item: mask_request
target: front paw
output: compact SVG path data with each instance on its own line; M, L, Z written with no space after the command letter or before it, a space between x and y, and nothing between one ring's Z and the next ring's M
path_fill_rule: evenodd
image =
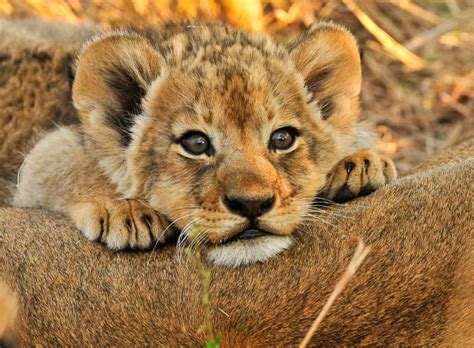
M157 243L164 242L165 237L163 234L166 228L165 220L158 216L156 212L139 201L131 199L124 199L122 200L109 200L80 203L74 205L69 209L71 217L77 226L85 236L90 240L102 242L109 248L113 250L134 249L146 249L152 247Z
M349 156L340 161L331 171L328 175L328 180L326 185L320 196L324 197L339 203L346 202L360 196L365 196L384 185L389 183L396 179L396 170L392 160L384 155L368 150L363 150Z

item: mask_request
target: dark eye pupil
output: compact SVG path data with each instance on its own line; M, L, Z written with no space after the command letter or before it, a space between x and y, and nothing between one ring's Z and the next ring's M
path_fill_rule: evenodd
M181 144L184 149L190 153L194 155L199 155L207 152L210 148L210 144L209 140L206 135L199 133L194 132L185 135L181 140Z
M293 144L295 140L295 138L294 134L290 133L290 131L285 129L275 131L272 135L271 140L271 147L274 149L280 150L284 150L290 148Z

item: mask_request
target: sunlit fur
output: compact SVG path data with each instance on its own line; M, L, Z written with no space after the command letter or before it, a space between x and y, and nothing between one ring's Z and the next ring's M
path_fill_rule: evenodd
M292 347L298 345L327 301L347 267L355 249L351 236L359 236L372 250L330 309L309 345L318 347L391 346L426 347L474 347L474 221L472 217L474 188L474 138L422 164L397 182L355 202L324 210L294 237L296 241L291 248L265 263L236 268L212 267L211 273L191 262L176 262L174 246L168 246L153 253L116 255L82 239L66 219L47 211L6 208L0 210L0 276L19 297L18 329L14 331L19 347L39 346L46 347L112 346L205 347L210 336L200 331L206 312L203 303L203 281L209 281L210 313L214 332L222 337L221 347ZM227 259L228 252L220 255Z
M321 23L312 27L289 47L278 44L266 35L242 32L229 27L205 24L194 25L172 24L153 32L139 33L117 32L91 40L80 52L76 65L76 76L73 88L73 100L81 119L80 141L84 156L95 167L99 167L111 183L97 179L102 187L110 187L120 198L139 199L183 232L180 243L190 242L190 234L197 226L201 230L198 244L219 245L249 226L247 219L231 212L223 205L222 196L236 196L253 200L274 195L276 200L272 209L257 220L258 227L277 236L274 242L270 236L252 246L257 255L251 261L262 261L287 247L289 243L277 243L279 236L290 236L301 223L312 199L324 186L328 173L338 161L368 144L358 124L361 73L359 53L355 40L347 30L331 23ZM187 131L204 132L212 142L213 155L193 157L186 153L177 141ZM288 151L274 152L268 145L272 131L289 126L296 128L299 134L295 143ZM17 194L16 205L51 207L47 204L29 203L31 194L45 187L23 188L29 194ZM62 210L73 216L85 216L71 210L72 203L87 201L88 191L66 196L70 204ZM240 242L231 247L224 244L214 255L231 250L235 256L241 244L243 256L246 252L246 242ZM28 168L35 159L31 154L26 161L25 173L32 173ZM237 265L241 262L235 258L228 263ZM92 239L97 238L95 233L85 233ZM79 189L81 180L74 179ZM120 245L108 245L118 250ZM143 92L135 97L138 89ZM72 159L58 159L68 162Z

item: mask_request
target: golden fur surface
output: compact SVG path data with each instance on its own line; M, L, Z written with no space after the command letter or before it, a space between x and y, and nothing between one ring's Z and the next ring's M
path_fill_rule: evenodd
M291 235L311 214L314 196L320 193L326 198L342 202L370 192L396 179L396 171L390 159L367 149L368 144L358 126L361 67L357 43L351 34L340 26L328 22L315 24L287 48L263 34L243 32L227 26L199 23L168 24L158 29L144 32L113 32L94 38L83 46L76 61L72 98L81 120L80 127L61 128L43 138L26 157L14 203L18 207L41 207L67 214L88 239L102 242L111 249L147 249L165 240L176 230L181 230L178 247L191 243L215 245L211 260L232 266L265 260L291 245ZM237 243L230 242L249 231L265 233L266 237ZM184 143L197 141L206 146L205 151L193 152Z
M411 174L355 202L321 211L318 216L325 222L315 220L299 233L294 247L268 262L234 269L217 267L213 269L210 291L213 324L216 332L223 336L223 347L254 346L292 346L299 343L347 265L354 248L349 241L351 236L360 237L373 248L354 278L334 305L313 338L312 346L390 345L471 347L474 343L474 228L473 211L474 139L423 164ZM168 246L151 253L114 253L97 244L85 242L67 219L59 214L33 209L1 208L0 216L0 278L19 295L20 308L18 320L17 340L20 346L40 345L45 346L204 346L206 339L198 331L204 319L200 293L200 281L196 271L189 263L177 260L174 246Z

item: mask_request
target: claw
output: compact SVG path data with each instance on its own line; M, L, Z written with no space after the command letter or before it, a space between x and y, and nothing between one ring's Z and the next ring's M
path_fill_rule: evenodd
M343 203L360 196L366 196L382 186L392 181L396 178L396 173L392 161L384 156L368 150L364 150L349 156L339 162L327 176L329 182L322 192L321 196L331 199L339 203Z

